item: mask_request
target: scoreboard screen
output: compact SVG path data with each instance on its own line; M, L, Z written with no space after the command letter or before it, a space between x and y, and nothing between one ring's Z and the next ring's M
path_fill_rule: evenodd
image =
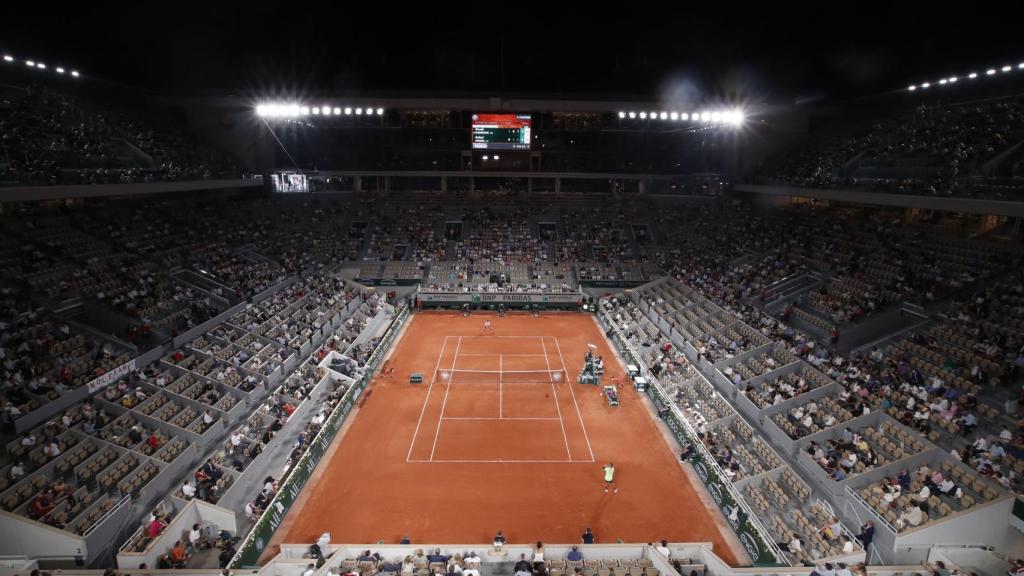
M531 115L503 114L473 114L472 119L472 149L510 150L529 150L531 143Z

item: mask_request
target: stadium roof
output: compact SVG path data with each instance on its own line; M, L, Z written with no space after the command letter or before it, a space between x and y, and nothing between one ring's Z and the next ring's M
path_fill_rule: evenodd
M281 90L299 93L399 91L461 93L630 94L645 98L747 98L777 103L854 98L899 89L910 79L942 75L973 67L1020 60L1016 20L986 11L859 4L838 8L819 5L785 9L774 6L760 14L740 6L709 5L707 9L600 5L563 12L540 5L504 5L486 11L433 4L430 10L414 13L408 7L375 14L347 3L329 5L259 2L211 4L72 3L55 8L37 2L7 5L0 29L0 50L72 64L95 78L141 86L177 95L243 94Z

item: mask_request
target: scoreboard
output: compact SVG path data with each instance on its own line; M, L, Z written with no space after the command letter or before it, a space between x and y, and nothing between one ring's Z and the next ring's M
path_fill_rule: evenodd
M532 123L530 115L504 114L472 114L472 149L504 150L529 150L531 143L531 133Z

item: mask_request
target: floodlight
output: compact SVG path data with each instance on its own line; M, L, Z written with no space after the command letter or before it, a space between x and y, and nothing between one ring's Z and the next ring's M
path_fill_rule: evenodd
M65 73L65 69L62 67L58 67L55 69L58 74L63 74Z
M344 110L344 114L347 115L351 115L352 113L352 108L350 107L345 107Z
M78 77L80 76L79 72L75 70L72 70L71 73L72 76L77 78Z
M910 85L908 88L909 91L915 91L917 88L917 86L915 85Z
M339 107L334 107L333 110L333 114L336 115L340 115L341 113L341 108Z
M378 116L382 116L384 113L384 108L378 107L377 110L377 114Z
M636 113L631 111L631 112L628 113L629 118L631 119L635 119L636 117Z
M12 56L8 55L4 55L3 59L7 62L14 62L14 58Z
M668 117L668 113L664 111L662 111L659 116L661 120L666 120Z
M679 113L674 111L670 113L670 116L671 120L676 121L678 121L679 117Z
M968 78L973 79L977 78L978 74L975 72L973 72L968 74Z
M619 111L618 113L618 117L621 119L625 118L626 117L626 113L622 111Z

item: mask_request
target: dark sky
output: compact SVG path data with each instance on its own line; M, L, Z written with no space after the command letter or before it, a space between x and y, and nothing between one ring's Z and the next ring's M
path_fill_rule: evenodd
M771 7L758 14L740 3L709 3L710 7L674 11L652 5L589 3L573 10L551 8L555 3L528 4L496 3L488 11L442 2L429 3L429 9L411 10L395 2L347 2L320 8L317 3L213 2L85 3L18 2L5 4L0 29L0 50L82 69L88 76L146 87L174 95L263 92L299 95L336 91L376 94L395 91L428 94L470 92L494 95L519 93L619 95L686 99L737 96L781 103L810 99L846 99L881 93L917 81L990 65L1015 64L1024 59L1016 18L1006 8L958 5L894 8L894 4L816 3L803 7ZM370 13L356 4L390 9Z

